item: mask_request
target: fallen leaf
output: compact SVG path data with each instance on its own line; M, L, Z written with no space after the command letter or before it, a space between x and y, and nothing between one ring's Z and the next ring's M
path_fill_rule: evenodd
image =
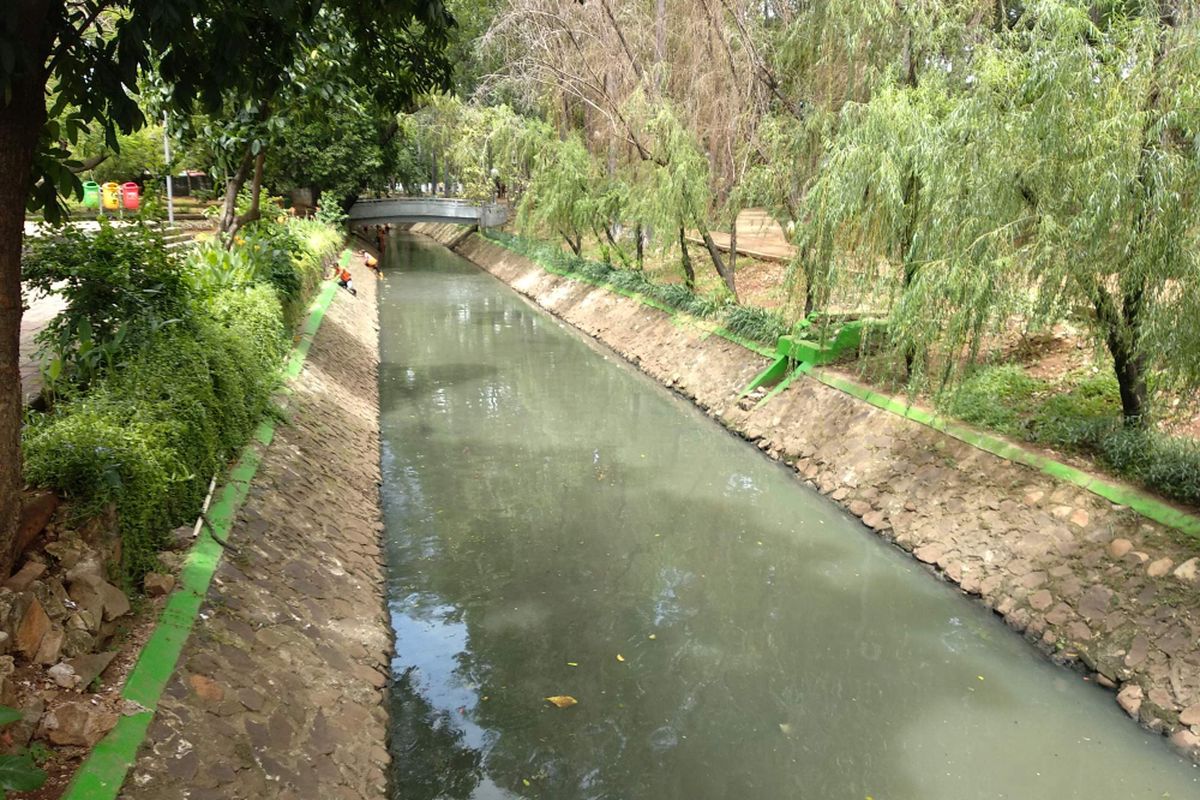
M524 786L528 787L531 785L529 780L527 779L522 779L522 782Z
M656 634L650 634L647 639L654 640L656 639Z
M617 654L615 659L619 662L624 662L625 658L621 654Z
M554 705L559 708L567 708L575 705L579 702L574 697L565 695L564 695L546 697L545 699Z
M572 667L577 667L578 663L577 662L569 661L570 662L566 662L567 666Z
M792 731L792 727L790 723L780 723L779 726L780 731L785 735L790 736Z

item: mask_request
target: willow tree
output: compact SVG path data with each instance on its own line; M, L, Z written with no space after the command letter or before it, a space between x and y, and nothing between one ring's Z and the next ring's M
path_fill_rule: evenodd
M641 129L652 157L637 160L628 171L630 187L630 214L655 229L674 232L681 251L681 261L686 283L691 288L695 283L695 274L687 243L687 231L694 228L700 232L714 266L729 292L736 297L735 277L724 261L706 226L706 219L713 201L709 186L710 162L694 137L683 125L671 107L662 103L652 110L639 95L628 105L630 117L642 120ZM668 238L662 238L658 245L664 249L674 243Z
M1012 146L994 151L994 158L1007 165L1027 202L1029 240L1018 250L1046 313L1071 310L1083 317L1098 344L1108 351L1119 389L1124 417L1130 425L1145 420L1150 410L1147 375L1155 369L1165 381L1194 387L1200 379L1200 243L1200 15L1194 5L1167 1L1127 3L1100 14L1089 4L1060 1L1033 5L1025 23L1000 39L997 46L1007 68L988 88L1002 107Z
M1170 3L1143 2L1105 8L1071 0L1049 0L1028 6L986 41L975 43L969 67L959 74L951 105L938 129L940 157L930 162L928 221L919 278L895 314L910 341L937 342L949 371L959 350L974 351L983 333L1022 318L1032 328L1067 317L1079 319L1111 363L1127 425L1145 424L1151 412L1148 377L1154 374L1158 385L1189 389L1200 383L1200 289L1200 232L1196 224L1200 186L1200 46L1200 23L1194 10L1183 12Z
M916 281L923 264L942 255L931 249L931 198L937 195L928 186L931 174L946 155L940 128L950 106L944 79L933 77L919 86L904 83L883 87L867 104L846 106L818 177L804 201L806 224L801 240L802 250L820 266L813 271L832 285L851 285L868 295L863 304L893 306L892 341L903 351L910 376L920 365L924 350L911 336L912 328L899 300Z
M604 224L595 189L603 178L600 166L591 155L578 134L572 134L560 139L551 135L545 138L526 192L518 208L518 224L547 229L562 237L576 256L582 255L583 234L594 232Z

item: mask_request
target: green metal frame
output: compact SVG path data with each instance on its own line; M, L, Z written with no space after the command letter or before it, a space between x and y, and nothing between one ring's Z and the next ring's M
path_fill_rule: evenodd
M857 350L861 343L863 330L871 322L862 320L856 320L842 325L833 339L825 342L804 338L796 334L779 337L774 356L774 361L749 384L738 397L743 397L762 387L776 384L781 381L800 364L806 364L810 367L832 363L846 353ZM772 392L770 397L778 393Z

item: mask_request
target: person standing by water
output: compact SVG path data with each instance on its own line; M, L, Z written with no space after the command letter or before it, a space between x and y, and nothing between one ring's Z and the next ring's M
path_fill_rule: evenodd
M364 265L371 270L377 277L382 278L382 274L380 268L378 259L366 250L360 251L364 261Z

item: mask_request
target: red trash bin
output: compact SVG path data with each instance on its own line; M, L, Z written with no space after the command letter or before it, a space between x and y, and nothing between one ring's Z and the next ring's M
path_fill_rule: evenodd
M123 206L127 210L137 210L140 205L140 188L136 182L127 182L121 185L121 193Z

